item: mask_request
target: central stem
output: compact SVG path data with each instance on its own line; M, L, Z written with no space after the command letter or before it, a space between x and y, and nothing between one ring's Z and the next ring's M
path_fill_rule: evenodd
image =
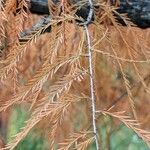
M92 59L92 53L91 42L89 32L87 25L85 25L85 29L87 38L88 46L89 61L89 65L90 81L90 90L92 105L92 120L93 128L94 136L96 144L96 150L97 150L101 149L99 148L98 137L96 123L96 99L95 92L94 88L95 90L94 83L94 77Z

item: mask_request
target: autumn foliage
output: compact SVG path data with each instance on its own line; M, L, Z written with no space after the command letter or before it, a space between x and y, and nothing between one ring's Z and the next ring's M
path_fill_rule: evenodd
M121 16L126 20L127 26L121 26L116 20L114 14L118 1L115 6L110 6L109 2L97 0L94 5L99 6L95 10L95 18L94 22L87 26L90 38L92 57L92 66L93 74L92 78L94 82L93 90L96 109L93 113L91 91L89 57L89 46L87 34L85 28L76 22L77 16L74 15L78 5L72 3L67 1L62 1L59 7L53 6L51 1L49 1L49 7L52 12L52 17L48 24L40 27L29 35L20 38L20 34L29 29L40 20L44 16L33 15L28 11L28 4L26 0L20 0L18 5L15 0L8 0L6 1L0 1L0 48L1 52L0 65L0 112L3 114L7 113L2 121L7 127L7 120L14 105L22 106L31 114L25 125L15 137L13 137L11 142L5 145L5 149L14 149L30 132L33 128L37 128L39 133L42 133L49 141L49 145L50 149L57 149L61 150L74 149L87 149L88 145L95 144L95 134L93 134L93 114L96 116L95 121L97 128L97 132L99 147L101 147L101 135L98 126L103 123L103 117L108 116L112 118L111 124L117 126L122 123L132 130L149 145L150 141L150 135L149 131L150 123L150 99L149 101L150 91L149 83L150 57L150 33L149 29L142 30L136 27L132 27L132 23L125 16ZM50 25L52 31L44 33L42 32ZM89 1L84 1L79 3L80 7ZM61 6L64 9L60 16L59 10ZM108 134L108 139L111 134L111 129Z

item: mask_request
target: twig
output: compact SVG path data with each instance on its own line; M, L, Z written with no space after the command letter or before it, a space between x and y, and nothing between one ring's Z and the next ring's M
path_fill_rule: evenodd
M90 8L89 13L87 19L83 24L84 25L87 38L88 46L89 62L90 83L90 91L91 95L92 107L92 121L94 136L96 144L96 150L99 150L100 149L98 140L98 136L96 124L96 98L95 94L94 77L93 69L92 58L92 50L91 41L89 33L88 26L92 19L94 12L94 7L93 2L92 0L88 0Z
M92 18L92 17L94 13L93 1L92 0L88 0L90 8L90 9L87 19L83 24L84 25L87 38L88 46L89 62L90 83L90 91L91 95L92 107L92 121L94 136L96 144L96 150L99 150L100 149L98 140L98 136L96 124L96 98L95 94L94 77L93 69L92 58L92 50L91 41L88 28L88 24L91 22Z
M96 124L96 97L95 99L96 95L95 97L94 78L93 68L92 61L92 50L90 37L89 32L87 25L85 25L85 29L87 38L88 45L89 61L89 68L90 74L89 72L90 76L90 90L91 94L92 108L92 119L93 131L95 135L94 136L96 144L96 150L99 150L100 148L99 149L98 136Z
M94 13L94 8L93 1L92 0L88 0L90 9L87 17L86 21L82 23L79 24L82 25L86 26L90 24L92 20Z
M126 91L119 96L119 97L114 100L111 101L113 101L112 104L111 104L104 110L108 110L112 108L121 100L126 96L127 96L127 91ZM131 86L130 90L131 90L136 87L139 86L140 86L141 82L142 81L138 81L138 82ZM149 73L148 75L144 77L144 81L148 79L149 79Z

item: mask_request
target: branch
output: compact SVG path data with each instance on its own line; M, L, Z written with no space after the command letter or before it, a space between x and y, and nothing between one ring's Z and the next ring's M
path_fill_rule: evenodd
M50 16L45 16L38 21L38 22L29 29L26 30L20 33L19 41L22 42L27 41L31 38L29 37L32 36L35 32L39 30L43 27L45 26L46 27L49 22L50 22L51 18ZM51 30L51 26L48 26L46 29L41 32L41 34L46 32L50 32Z
M128 16L134 24L135 23L138 27L142 28L146 28L150 27L150 1L148 0L143 1L141 0L132 0L132 2L128 2L127 4L126 0L120 0L120 7L116 10L120 13L127 13ZM29 8L32 13L41 14L41 15L45 14L49 15L48 2L48 0L30 0L30 4ZM50 21L50 17L47 16L43 18L37 23L32 27L30 29L23 31L20 35L20 41L23 41L28 39L26 38L39 28L43 26L43 25L47 25ZM90 18L90 15L88 14L92 13L92 9L94 9L94 7L90 8L88 4L87 8L80 8L76 13L77 16L81 16L84 20L86 20L85 22L81 23L81 25L88 24L92 21L93 21L93 13ZM122 19L116 14L114 15L117 15L118 21L123 25L125 25ZM49 32L51 31L51 27L48 27L47 29L42 32L42 33ZM55 0L56 4L58 0Z
M123 14L121 13L126 13L127 15L131 20L131 21L139 27L142 28L146 28L150 27L150 0L120 0L120 5L118 9L117 8L118 13ZM119 19L120 21L122 20L120 19Z
M45 14L49 14L48 4L48 0L30 0L30 10L32 13L41 14L41 15Z
M117 12L122 13L120 14L126 13L127 15L133 23L134 23L140 28L146 28L150 27L150 0L120 0L120 5L118 9L117 8ZM30 10L32 13L41 14L49 14L48 5L48 0L30 0ZM77 10L76 14L78 17L87 18L87 17L89 13L89 5L85 5L83 9L81 6L81 8ZM121 24L125 25L122 19L117 15L118 20ZM56 4L59 0L53 0ZM111 1L113 0L109 0Z

